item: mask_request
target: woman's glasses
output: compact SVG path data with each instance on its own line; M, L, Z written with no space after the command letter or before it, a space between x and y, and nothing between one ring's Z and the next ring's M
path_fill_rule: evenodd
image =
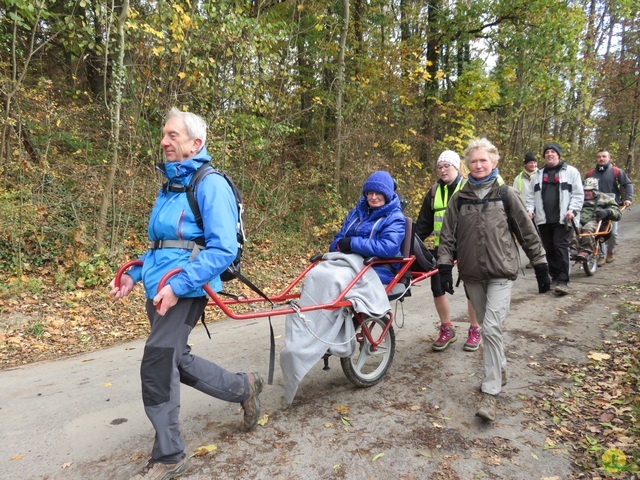
M439 164L436 166L436 170L440 170L439 171L443 170L447 170L453 165L449 164Z

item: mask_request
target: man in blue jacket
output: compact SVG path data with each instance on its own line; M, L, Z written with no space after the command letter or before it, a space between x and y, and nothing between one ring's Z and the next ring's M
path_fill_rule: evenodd
M158 167L167 180L167 187L160 188L148 225L150 249L140 257L144 265L131 268L122 278L118 288L112 280L110 294L117 300L129 294L137 282L142 281L146 292L146 310L151 329L145 345L141 366L142 397L145 411L156 432L151 458L146 465L133 479L175 478L186 470L188 457L185 453L185 444L179 431L180 383L188 385L216 398L241 404L244 410L244 425L249 430L256 426L260 416L259 396L263 386L263 380L258 373L232 373L214 363L191 354L188 337L206 307L207 300L203 287L208 283L216 291L223 289L219 275L236 259L237 249L236 227L238 215L235 197L228 183L221 175L209 174L197 185L196 197L203 221L202 229L198 226L185 192L179 189L188 185L191 178L201 165L210 161L205 145L207 126L203 119L194 114L174 109L169 111L163 131L161 145L166 161ZM158 285L165 274L174 268L181 268L181 272L170 278L164 287L158 291ZM204 249L194 248L199 238L204 238Z

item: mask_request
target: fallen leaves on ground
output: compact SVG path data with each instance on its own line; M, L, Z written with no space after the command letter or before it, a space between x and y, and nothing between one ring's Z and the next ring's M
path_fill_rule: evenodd
M54 360L105 348L144 337L148 334L148 321L144 312L145 297L139 285L126 299L114 303L108 295L110 278L104 278L104 284L97 287L64 291L55 282L52 275L45 271L40 277L23 278L24 290L11 295L0 292L0 369L43 361ZM269 295L281 292L308 264L308 255L289 258L285 261L272 265L263 260L258 268L243 259L243 273ZM223 285L226 290L234 294L244 293L251 297L257 296L247 287L236 280ZM206 323L212 324L224 317L218 308L208 307L206 311ZM0 274L0 284L7 285L20 279L3 278ZM29 291L29 285L38 286Z
M208 444L210 445L201 446L195 450L192 456L197 457L201 457L216 450L217 450L217 445L213 444Z
M623 306L618 321L607 328L619 328L619 335L613 340L607 340L602 343L602 348L587 354L588 362L579 365L562 363L552 366L561 376L573 384L569 387L556 383L546 384L544 396L537 399L537 407L549 415L537 423L550 433L545 442L545 449L563 449L571 455L576 471L576 478L580 478L587 472L606 478L627 478L640 472L640 396L638 392L638 382L640 378L640 327L638 311Z

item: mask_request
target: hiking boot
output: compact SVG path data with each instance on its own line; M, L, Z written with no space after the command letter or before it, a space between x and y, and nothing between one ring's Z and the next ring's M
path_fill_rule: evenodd
M599 256L597 261L597 265L600 267L604 266L606 264L606 260L604 256Z
M567 282L565 282L559 281L554 290L555 293L560 296L567 295L569 292L569 286Z
M455 331L451 325L441 325L439 332L439 337L432 345L432 349L435 351L442 351L446 349L450 344L455 342L457 339Z
M180 462L173 464L165 464L153 460L149 460L146 466L137 474L130 479L133 480L167 480L175 478L183 474L187 469L189 457L185 457Z
M250 393L248 397L241 405L244 411L244 425L247 430L255 428L261 415L259 400L259 396L263 388L263 380L259 373L248 374L249 380Z
M496 396L485 393L483 393L482 396L483 397L481 401L478 409L475 415L481 418L486 421L494 421L496 414Z
M463 350L468 351L476 351L482 343L481 327L470 327L468 331L468 337L466 342L464 345Z
M615 254L612 252L608 252L606 256L606 263L612 263L615 259Z

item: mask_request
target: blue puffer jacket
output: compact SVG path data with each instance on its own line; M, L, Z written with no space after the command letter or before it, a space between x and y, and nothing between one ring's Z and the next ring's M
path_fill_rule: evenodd
M182 268L182 272L170 278L169 282L175 295L179 297L196 297L205 295L202 287L209 282L215 291L221 291L222 285L219 276L237 256L237 243L236 228L238 217L236 202L232 191L225 179L221 175L209 174L199 183L196 197L203 219L204 233L197 225L185 193L165 192L160 189L149 220L148 235L150 241L163 240L183 240L192 241L204 235L206 246L190 263L191 250L166 248L148 251L139 258L145 263L141 266L130 269L128 273L136 283L142 279L146 292L147 298L152 299L156 295L159 282L168 271L175 268ZM171 184L188 185L193 174L200 166L211 159L204 147L195 157L179 162L166 162L158 167Z
M347 237L351 237L351 251L366 257L376 256L386 258L401 256L401 247L405 234L405 217L402 211L398 196L394 193L391 201L379 208L371 209L368 205L366 197L362 196L354 208L348 214L340 230L335 236L330 245L330 251L337 251L338 240ZM383 284L387 284L395 277L395 272L384 266L373 266Z

